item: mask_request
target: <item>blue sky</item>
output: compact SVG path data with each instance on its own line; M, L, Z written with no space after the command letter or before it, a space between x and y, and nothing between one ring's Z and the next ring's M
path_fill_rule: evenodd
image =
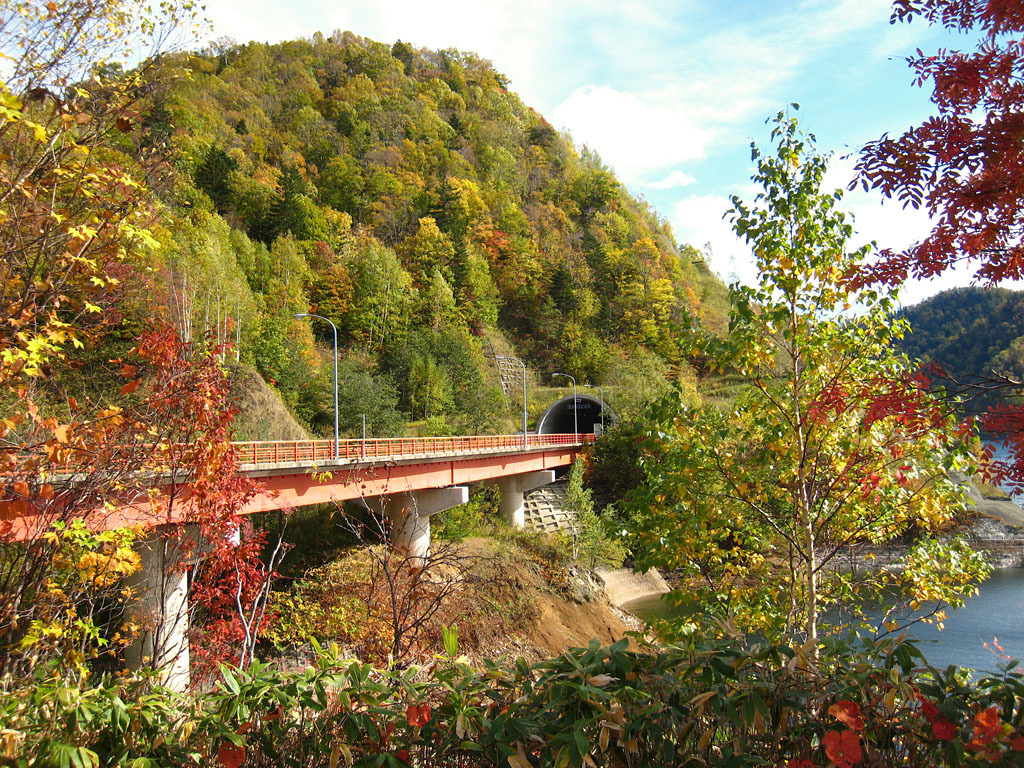
M322 3L275 0L220 0L207 8L215 33L239 40L275 41L342 29L387 43L402 39L418 47L459 49L477 52L510 78L512 89L577 142L594 148L632 192L643 195L673 226L678 240L703 248L709 242L713 268L726 279L754 277L748 250L733 235L723 217L731 193L751 198L749 143L769 143L764 118L797 101L804 127L818 136L819 149L836 153L829 182L843 187L852 175L852 161L840 157L885 132L897 133L931 113L927 93L914 87L904 59L919 46L927 52L941 46L970 46L920 22L891 26L889 0L805 0L801 2L682 0L337 0ZM848 195L846 207L856 216L858 239L892 247L907 245L927 230L927 217L859 192ZM937 281L905 287L901 298L909 304L942 288L969 282L967 275L948 275Z

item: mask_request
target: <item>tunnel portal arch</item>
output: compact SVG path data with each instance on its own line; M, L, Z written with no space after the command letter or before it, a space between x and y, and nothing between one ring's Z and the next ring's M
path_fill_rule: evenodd
M592 434L601 432L602 414L603 407L606 428L616 421L614 413L598 399L587 395L569 395L551 404L537 421L536 434L568 434L573 432L575 410L579 434Z

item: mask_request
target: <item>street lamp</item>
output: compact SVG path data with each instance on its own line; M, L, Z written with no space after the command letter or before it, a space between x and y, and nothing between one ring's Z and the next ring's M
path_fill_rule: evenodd
M332 327L334 348L334 368L333 373L334 395L334 459L336 463L340 460L339 447L338 402L338 352L337 329L334 323L327 318L316 314L308 313L298 313L293 315L295 319L302 319L307 317L320 319L328 323Z
M601 422L602 432L604 431L605 425L605 402L603 392L603 388L597 385L584 385L598 390L600 394L601 406Z
M562 376L568 378L572 381L573 389L573 401L574 429L574 442L578 437L578 416L577 412L578 408L578 404L576 386L576 381L574 377L570 375L562 373L553 373L552 376Z
M527 391L526 368L525 363L521 360L514 357L497 355L495 359L501 363L511 363L518 364L522 370L522 418L523 448L528 448L527 425Z

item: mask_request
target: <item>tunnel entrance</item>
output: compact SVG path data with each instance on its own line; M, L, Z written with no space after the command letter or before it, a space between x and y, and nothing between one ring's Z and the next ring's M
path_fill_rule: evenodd
M592 434L601 432L602 412L602 401L590 396L580 395L574 397L570 395L551 404L538 421L536 430L537 434L568 434L573 432L575 412L579 434ZM614 414L606 407L604 409L605 427L611 426L615 419Z

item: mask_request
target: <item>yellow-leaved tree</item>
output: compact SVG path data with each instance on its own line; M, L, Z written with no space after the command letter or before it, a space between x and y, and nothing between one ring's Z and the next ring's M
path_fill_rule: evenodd
M145 187L145 163L123 151L138 128L140 104L147 94L146 65L126 72L126 67L146 60L196 21L198 6L187 0L155 4L131 0L0 0L0 229L0 470L5 478L0 488L0 674L19 670L52 648L81 659L95 632L92 616L111 611L97 606L121 592L117 582L139 565L130 552L132 532L92 533L81 522L116 497L125 503L142 491L132 477L152 458L144 446L159 439L158 428L112 403L118 391L83 403L63 391L52 375L55 368L81 365L80 352L122 322L129 292L145 285L156 242L147 229L153 213ZM111 375L126 382L121 395L132 395L143 372L128 364Z
M638 566L679 569L704 610L677 625L680 630L710 619L778 639L817 642L826 608L856 605L859 598L895 586L913 606L931 600L958 603L988 571L982 557L958 542L942 544L927 535L947 527L963 503L949 473L966 467L966 436L911 362L895 354L893 343L905 329L893 315L893 296L870 290L852 291L845 278L868 249L850 250L851 223L836 207L842 193L821 191L827 160L815 153L813 137L801 133L795 119L780 112L773 124L774 153L752 149L760 192L752 206L733 197L733 229L752 245L760 275L757 286L732 285L730 325L726 339L709 341L708 350L720 365L739 371L748 383L731 413L715 405L690 409L677 397L662 401L659 429L652 432L644 455L645 481L632 497ZM842 568L839 555L852 545L883 542L908 533L922 533L901 572ZM892 627L892 610L880 623ZM887 592L893 610L901 602Z

